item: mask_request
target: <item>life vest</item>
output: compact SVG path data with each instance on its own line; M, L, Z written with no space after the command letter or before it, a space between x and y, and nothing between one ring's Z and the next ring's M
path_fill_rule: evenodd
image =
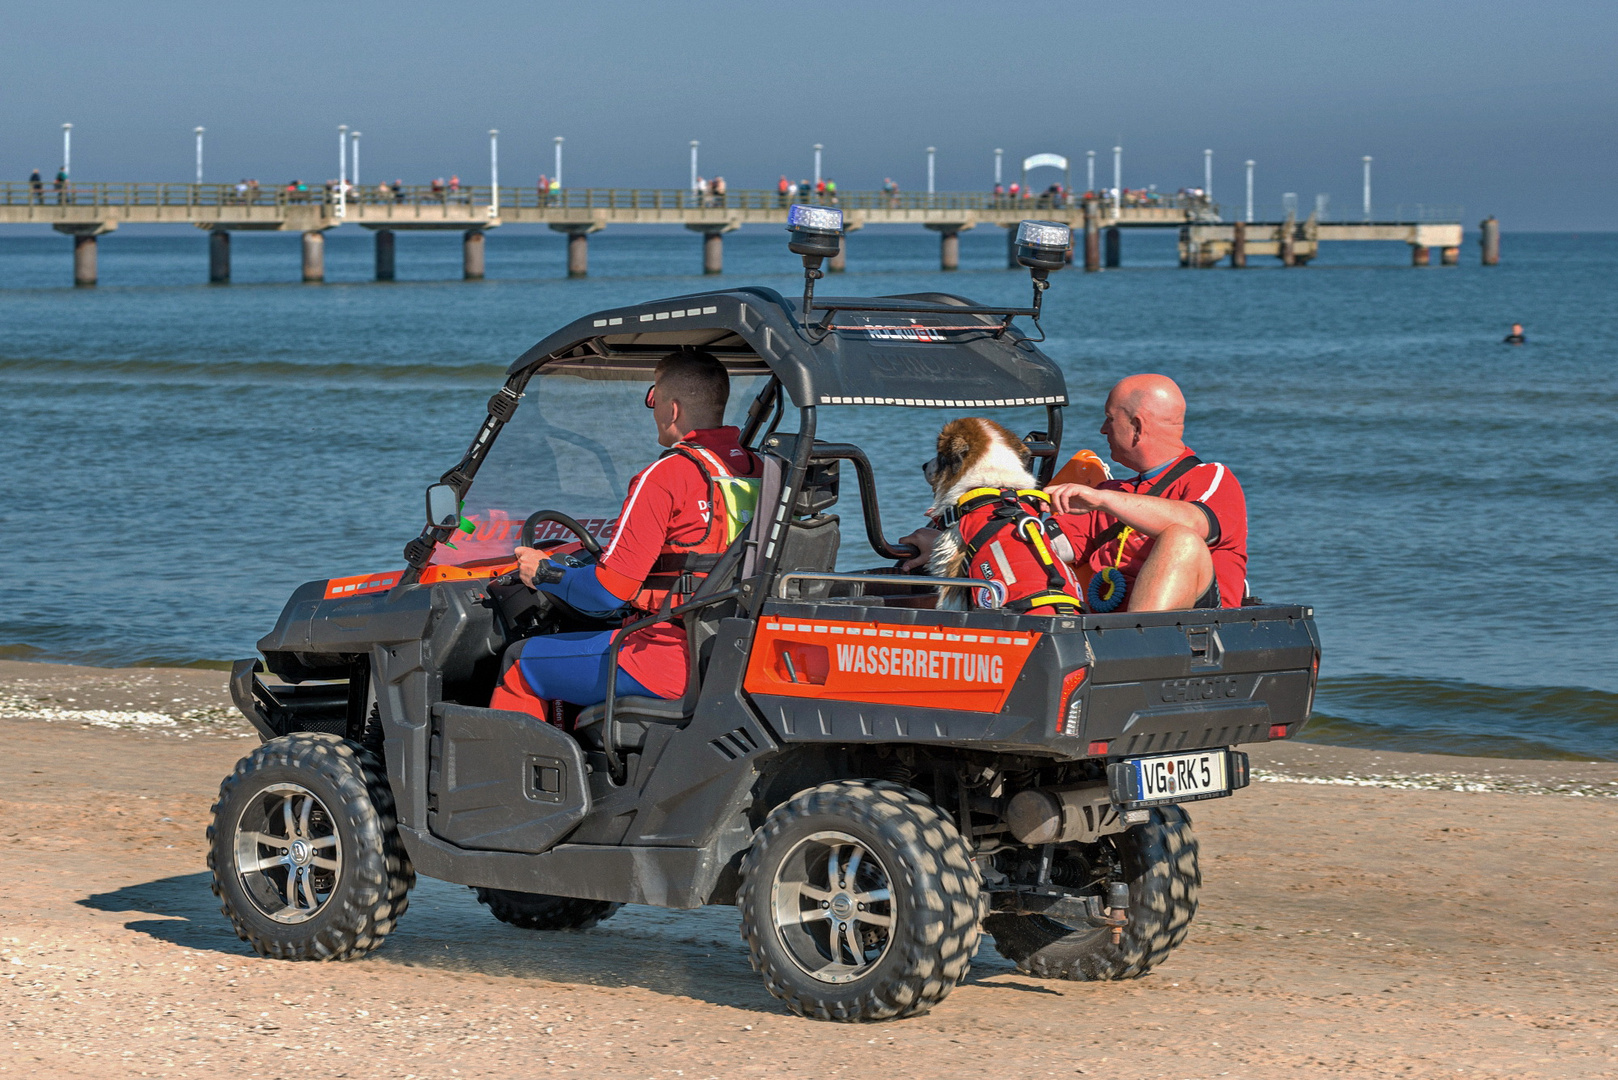
M709 492L707 526L702 537L695 542L682 544L666 539L641 589L630 603L636 608L650 613L686 600L728 548L749 526L758 507L763 478L736 476L726 467L718 454L696 443L681 442L664 455L676 454L691 460L703 475Z
M1038 612L1046 614L1079 614L1081 589L1070 567L1053 553L1052 542L1062 532L1049 511L1049 498L1040 490L977 488L963 494L949 516L960 533L966 558L961 570L964 577L1000 581L1006 590L1005 609L1016 612Z

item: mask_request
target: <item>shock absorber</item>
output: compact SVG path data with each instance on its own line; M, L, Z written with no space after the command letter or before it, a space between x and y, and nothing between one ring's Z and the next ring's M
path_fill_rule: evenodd
M901 762L896 762L885 767L883 774L884 779L907 786L911 785L914 778L914 771Z
M1121 941L1122 932L1128 916L1129 888L1127 882L1115 881L1108 884L1108 904L1110 917L1120 921L1112 927L1112 943L1117 946Z

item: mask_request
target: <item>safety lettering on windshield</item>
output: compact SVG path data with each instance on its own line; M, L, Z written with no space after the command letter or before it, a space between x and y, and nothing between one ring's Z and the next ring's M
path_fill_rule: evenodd
M956 628L769 618L760 623L744 686L753 693L991 712L1001 709L1040 635L1033 632L989 632Z

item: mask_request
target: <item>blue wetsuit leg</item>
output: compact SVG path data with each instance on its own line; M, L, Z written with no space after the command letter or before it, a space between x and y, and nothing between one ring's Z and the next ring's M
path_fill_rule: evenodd
M614 630L534 636L524 640L517 661L524 679L534 694L543 699L566 701L583 707L605 702L607 690L608 653ZM620 667L617 674L616 691L619 696L631 695L657 697Z

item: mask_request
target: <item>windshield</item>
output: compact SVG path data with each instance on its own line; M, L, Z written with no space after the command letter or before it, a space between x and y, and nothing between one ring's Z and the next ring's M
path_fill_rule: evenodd
M648 374L597 372L587 378L575 373L542 373L531 380L512 420L504 426L466 494L463 515L476 527L472 534L457 534L434 551L433 564L458 564L491 559L509 560L525 517L540 509L558 510L579 520L601 541L609 539L632 477L664 452L656 440L651 411L643 405L650 382ZM761 376L733 376L726 423L739 425L753 399L767 380ZM559 539L572 535L554 523L541 524L538 539Z

